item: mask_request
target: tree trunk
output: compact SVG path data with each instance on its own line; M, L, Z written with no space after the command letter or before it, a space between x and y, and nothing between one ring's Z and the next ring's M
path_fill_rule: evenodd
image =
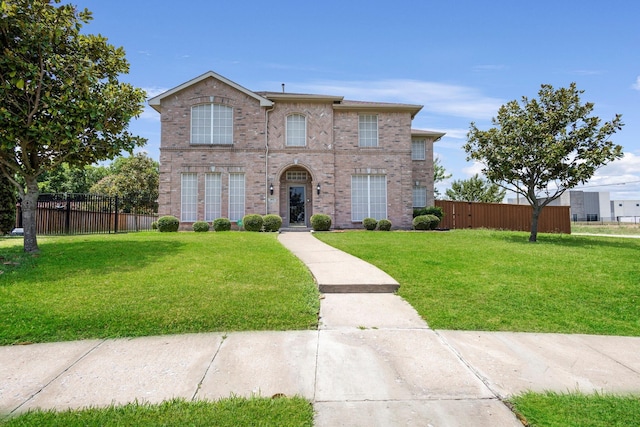
M23 226L24 230L24 251L32 253L39 251L36 234L36 215L39 192L36 177L25 177L27 185L27 193L22 195L22 202L21 202Z
M538 222L540 213L542 209L541 207L537 206L532 206L532 215L531 228L530 233L529 242L537 242L538 226Z

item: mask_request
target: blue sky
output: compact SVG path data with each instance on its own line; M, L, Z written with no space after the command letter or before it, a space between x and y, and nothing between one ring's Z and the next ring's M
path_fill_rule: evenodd
M70 2L92 11L95 19L84 28L85 33L101 33L114 45L124 47L131 66L130 73L121 79L147 90L151 97L211 70L253 91L280 91L283 82L287 91L343 96L353 100L424 104L412 127L447 132L446 136L435 145L435 154L453 177L438 186L443 193L453 179L465 179L479 171L481 166L468 162L462 148L471 121L481 129L489 129L500 105L523 96L536 97L542 83L564 88L574 81L584 93L581 100L595 103L594 114L606 121L621 113L626 126L611 139L624 147L625 157L599 170L595 177L584 187L584 191L611 191L611 199L640 199L640 1L620 0L455 1L409 0L383 1L336 0L313 1L252 1L187 0L183 2L159 0L78 0ZM155 159L159 158L160 130L159 114L149 107L131 126L131 130L149 140L144 149Z

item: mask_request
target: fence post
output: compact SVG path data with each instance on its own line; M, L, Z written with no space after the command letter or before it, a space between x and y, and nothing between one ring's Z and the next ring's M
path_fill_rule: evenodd
M71 203L71 199L69 193L65 193L66 204L65 209L65 225L64 234L70 234L70 225Z
M114 234L117 234L118 232L119 206L119 199L117 195L115 197L115 210L114 215L115 213L114 222Z

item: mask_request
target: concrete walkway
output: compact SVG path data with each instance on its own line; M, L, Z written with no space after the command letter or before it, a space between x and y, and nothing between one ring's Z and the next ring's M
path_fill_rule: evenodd
M392 293L378 292L371 293L325 293L321 301L320 328L316 331L216 333L69 342L0 347L0 416L36 408L75 408L125 403L137 400L155 403L175 397L190 399L216 399L232 395L249 396L300 395L312 401L316 412L315 426L522 426L501 399L526 390L640 393L640 338L547 334L433 331L404 300ZM354 284L363 285L361 278L365 270L377 278L374 284L387 285L387 276L367 264L341 262L340 252L321 243L309 233L284 233L279 236L281 242L308 265L319 285Z

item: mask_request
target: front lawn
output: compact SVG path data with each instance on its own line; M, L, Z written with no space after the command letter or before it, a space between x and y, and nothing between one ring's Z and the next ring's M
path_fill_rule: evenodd
M528 233L484 230L455 230L447 232L371 232L315 233L316 238L377 265L401 283L399 292L434 329L573 333L640 336L640 239L609 238L582 236L541 234L537 243L528 243Z
M318 292L311 275L303 264L277 241L277 235L265 233L168 233L146 232L132 234L43 237L38 240L42 252L36 257L22 253L22 239L0 239L0 344L1 345L96 338L126 337L216 331L316 329L319 306Z
M92 408L80 410L54 411L34 411L0 422L3 427L25 427L54 426L67 427L100 426L105 427L114 426L216 426L220 427L253 426L279 426L311 427L313 423L313 409L309 401L299 397L270 399L266 398L256 398L246 399L234 397L213 402L204 401L192 402L176 399L153 405L136 403L105 408Z

